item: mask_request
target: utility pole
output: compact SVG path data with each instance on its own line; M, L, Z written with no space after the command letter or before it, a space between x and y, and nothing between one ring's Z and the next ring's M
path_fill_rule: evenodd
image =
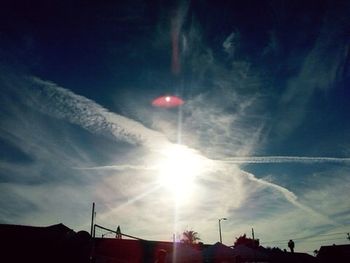
M95 203L93 202L92 208L92 212L91 225L91 229L90 234L92 238L93 236L94 223L95 211Z
M252 239L255 240L254 233L254 229L252 227Z
M218 218L219 230L220 243L222 243L222 239L221 226L221 220L227 220L227 218L220 218L219 220Z

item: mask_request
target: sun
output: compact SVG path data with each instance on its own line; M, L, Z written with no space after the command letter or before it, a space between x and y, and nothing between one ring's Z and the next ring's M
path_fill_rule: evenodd
M193 191L195 184L196 177L204 171L206 162L204 157L187 147L182 145L172 145L162 151L162 157L159 161L159 164L157 165L159 173L158 181L161 186L165 188L168 192L172 193L177 200L183 200L190 195Z

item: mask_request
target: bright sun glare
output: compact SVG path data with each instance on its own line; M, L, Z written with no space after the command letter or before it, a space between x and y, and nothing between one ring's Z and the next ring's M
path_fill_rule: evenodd
M162 151L163 157L158 165L159 173L159 183L173 194L177 201L182 200L187 197L193 190L196 176L204 171L205 163L205 158L194 151L184 146L178 145L173 145L169 147Z

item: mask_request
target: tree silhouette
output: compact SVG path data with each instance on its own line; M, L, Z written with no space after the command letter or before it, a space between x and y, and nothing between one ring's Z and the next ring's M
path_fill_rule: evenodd
M259 246L259 239L254 239L246 237L246 234L243 235L238 237L238 239L236 236L236 241L234 242L234 246L243 245L247 247L254 248L260 247Z
M197 232L192 230L187 230L182 233L182 237L181 242L187 244L195 244L200 240L199 236Z

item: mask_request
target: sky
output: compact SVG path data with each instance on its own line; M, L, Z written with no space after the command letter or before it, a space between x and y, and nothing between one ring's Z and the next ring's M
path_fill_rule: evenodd
M123 233L151 240L171 241L185 230L196 230L205 244L219 241L218 218L228 218L221 221L223 244L232 245L237 237L245 233L250 237L252 227L263 246L287 248L288 239L294 239L296 251L311 253L322 245L347 244L346 233L350 232L350 121L350 33L350 1L311 0L307 1L219 1L199 0L160 1L3 1L0 15L0 223L44 226L62 223L75 230L90 230L92 202L96 202L96 223L115 230L119 224ZM153 107L152 100L163 95L177 95L186 102L180 107L169 109Z

